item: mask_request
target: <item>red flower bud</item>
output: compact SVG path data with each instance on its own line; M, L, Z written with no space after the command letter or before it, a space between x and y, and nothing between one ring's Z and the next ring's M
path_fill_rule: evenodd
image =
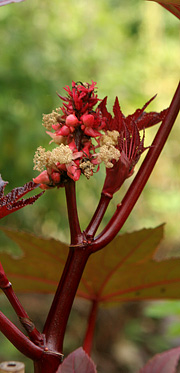
M69 127L75 127L77 126L79 122L77 117L73 114L71 114L67 116L66 121L66 125Z
M94 116L91 114L86 114L81 117L81 118L83 122L83 124L87 127L92 127L94 123Z
M60 173L56 172L52 172L51 177L52 181L56 184L60 183Z
M52 128L56 131L60 128L60 124L58 123L56 124L52 124Z
M34 182L38 184L41 183L43 184L46 183L44 184L48 183L46 184L50 183L49 175L48 174L47 170L46 170L42 172L37 176L37 177L33 179Z
M69 127L68 127L65 125L63 125L56 133L56 135L67 136L69 135L70 131Z

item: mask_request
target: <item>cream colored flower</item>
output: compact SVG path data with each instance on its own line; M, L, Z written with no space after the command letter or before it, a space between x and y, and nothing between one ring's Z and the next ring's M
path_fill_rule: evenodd
M112 145L104 145L100 147L100 150L98 154L97 159L98 163L104 162L104 163L107 168L111 168L113 167L112 160L118 161L120 157L120 151L117 149Z
M111 131L108 130L106 135L105 133L105 135L101 136L100 143L101 146L106 145L108 146L112 145L114 146L118 144L118 142L119 132L115 130Z
M71 162L72 161L73 153L71 149L70 149L68 145L61 144L61 145L55 148L51 151L45 151L45 148L41 147L41 146L37 148L37 150L35 153L33 161L34 161L35 167L34 165L34 170L37 170L41 172L46 167L56 167L57 162L58 163L63 164L67 164Z
M48 130L52 130L52 126L53 124L57 124L57 119L59 116L59 111L61 111L61 108L56 108L56 112L55 110L51 111L53 112L49 114L43 114L43 121L42 125Z
M59 162L61 164L66 164L71 162L72 160L73 153L71 149L70 149L68 145L61 144L61 145L57 147L52 150L50 160L48 165L50 166Z
M81 162L79 167L81 168L83 173L86 177L88 179L93 175L93 171L95 167L95 165L88 160L85 161L85 160Z
M41 172L42 171L43 171L47 164L49 159L51 156L51 151L47 151L47 153L44 147L40 146L37 148L37 152L36 150L33 161L34 163L34 167L33 169Z

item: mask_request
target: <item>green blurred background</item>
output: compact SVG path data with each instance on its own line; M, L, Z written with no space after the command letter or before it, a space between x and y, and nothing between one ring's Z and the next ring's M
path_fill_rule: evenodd
M21 3L0 7L0 172L4 180L9 180L6 192L27 182L38 174L33 169L33 158L36 148L40 145L48 147L49 138L41 124L42 120L42 113L48 113L61 104L56 92L63 94L63 86L71 84L71 80L80 81L96 81L99 89L99 97L108 96L108 108L111 110L115 97L119 97L122 110L126 116L133 112L157 93L159 94L147 110L160 111L169 105L179 78L180 45L179 40L180 35L179 20L155 3L138 0L79 0L75 1L71 0L27 0ZM145 227L153 227L163 222L167 222L164 247L178 253L179 247L180 195L180 153L179 140L180 135L179 118L158 163L140 199L122 230L131 231ZM34 206L30 206L1 220L1 224L15 228L30 230L37 234L55 237L68 242L69 233L67 223L64 189L48 191ZM165 316L159 317L159 312L154 326L154 308L148 308L147 314L138 304L125 306L125 315L130 314L128 321L122 323L118 337L112 338L131 343L134 349L139 343L143 349L146 332L157 341L151 343L146 352L139 350L142 360L155 352L153 349L156 344L158 351L171 345L171 332L165 347L161 337L154 337L157 333L156 326L161 328ZM82 229L88 224L99 198L104 175L103 170L88 181L83 178L77 183L77 188L79 212ZM78 325L75 330L67 333L67 350L78 346L82 337L78 338L78 333L82 335L81 328L78 322L86 312L86 307L76 303L71 317L73 326ZM111 372L134 372L133 368L118 360L119 353L114 352L112 366L107 367L108 355L106 351L99 358L102 373ZM0 360L17 358L16 350L1 336ZM104 221L106 223L120 201L130 181L129 179L120 192L115 195ZM45 314L49 298L41 299L39 312L34 312L33 308L38 309L37 299L33 297L31 311L42 325L39 314ZM0 233L0 249L13 250L18 249ZM158 126L146 131L146 145L150 144ZM115 321L123 310L102 311L105 319L110 311L115 313L108 316ZM10 309L2 296L1 303L6 315L10 315ZM172 313L179 315L180 311L176 303L172 303ZM24 301L29 311L29 301L25 297ZM162 303L157 308L166 309L166 304ZM141 325L144 318L150 327ZM27 362L27 372L31 372L31 365ZM77 340L75 346L71 340Z

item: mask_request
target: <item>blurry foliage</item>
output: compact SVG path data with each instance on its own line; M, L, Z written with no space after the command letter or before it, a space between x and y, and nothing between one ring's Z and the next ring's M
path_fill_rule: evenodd
M179 23L177 19L157 4L138 0L98 0L77 0L60 0L27 0L22 3L0 7L0 172L4 180L9 180L9 190L30 180L37 174L33 169L33 157L37 146L41 145L47 148L49 139L41 125L42 113L48 113L61 104L56 92L63 93L63 86L71 84L71 80L80 81L97 81L100 97L108 96L108 107L111 108L116 95L118 95L124 115L134 112L137 107L142 107L146 101L157 92L158 96L148 109L160 111L169 105L179 78L179 62L180 58L179 39ZM180 133L179 118L160 159L140 199L124 227L123 231L155 226L163 222L167 222L166 244L177 249L179 240L179 228L177 223L180 219L180 181L179 177L180 149L178 140ZM55 237L68 242L69 237L63 190L46 191L44 196L33 206L28 207L2 220L1 224L31 230L36 233ZM82 178L77 184L79 211L83 229L87 225L97 203L103 181L103 172L97 174L89 181ZM115 195L105 219L105 223L114 211L130 181L128 180L120 193ZM146 142L149 145L156 131L156 127L147 131ZM1 249L9 249L10 244L1 233ZM6 344L11 358L10 343L4 339L1 348Z

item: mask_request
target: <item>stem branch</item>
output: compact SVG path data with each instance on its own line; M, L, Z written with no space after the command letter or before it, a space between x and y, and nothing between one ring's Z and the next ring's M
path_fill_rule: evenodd
M0 312L0 330L17 349L26 356L31 359L34 360L40 359L43 353L43 349L38 346L37 346L24 335L2 312Z
M101 222L109 204L113 196L102 193L101 192L101 197L99 203L93 216L88 226L84 232L86 237L88 240L93 238Z
M82 235L81 231L78 217L76 200L75 185L75 181L69 178L68 182L65 185L66 196L68 213L69 222L71 237L71 244L73 245L77 245L80 243L82 243Z
M93 340L95 325L97 316L98 306L98 301L94 300L93 302L92 300L92 305L90 311L88 322L88 324L84 340L83 347L83 348L89 356L91 353Z
M44 339L40 332L36 329L33 323L24 309L18 298L13 290L12 285L9 281L4 271L4 269L1 263L0 261L0 287L8 299L16 313L21 323L25 329L29 336L32 341L36 344L42 347L44 343Z

